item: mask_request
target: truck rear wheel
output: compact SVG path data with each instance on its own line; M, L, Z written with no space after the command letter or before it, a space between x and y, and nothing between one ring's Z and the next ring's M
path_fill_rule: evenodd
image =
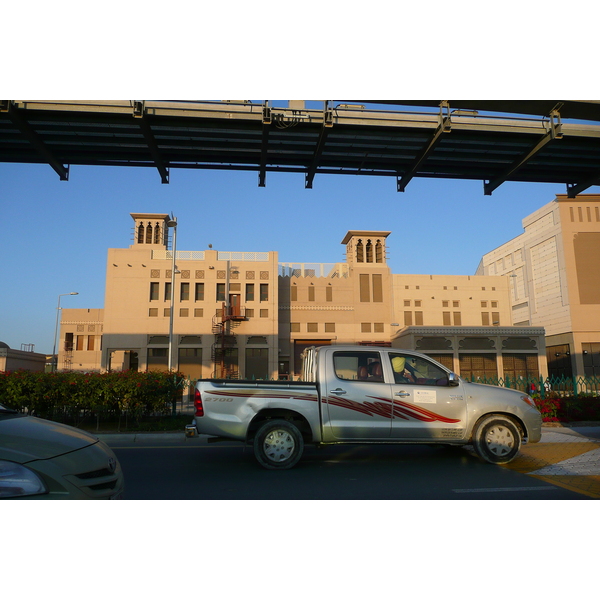
M281 419L275 419L265 422L258 430L254 439L254 453L257 460L262 466L268 469L287 469L293 467L301 457L304 449L304 443L301 432L292 422Z
M473 435L473 445L475 450L479 456L488 462L495 464L505 464L513 460L519 452L521 445L521 435L519 430L515 423L510 419L501 415L489 415L478 424Z

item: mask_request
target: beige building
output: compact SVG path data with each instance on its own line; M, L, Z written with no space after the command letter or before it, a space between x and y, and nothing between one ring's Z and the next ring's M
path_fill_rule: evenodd
M524 233L485 255L477 271L477 275L502 276L511 281L510 289L513 323L518 326L543 326L546 331L547 361L550 375L600 376L600 236L600 195L587 194L571 199L564 195L558 195L556 199L522 220Z
M386 241L391 231L348 231L341 243L347 248L345 263L278 263L277 252L177 251L173 277L173 253L169 246L169 215L134 213L135 235L131 247L108 250L104 309L63 309L59 350L59 367L83 370L168 369L170 345L172 367L192 377L290 378L299 376L301 352L309 345L338 344L391 345L393 340L406 340L406 333L413 327L438 328L469 327L490 338L490 329L511 326L509 278L496 276L393 275L387 263ZM536 351L543 348L543 343L520 349L536 356L535 370L545 372L545 356L538 364ZM522 327L509 335L538 339L540 330ZM500 358L502 343L490 353L499 375L506 366ZM453 367L467 366L458 351L449 350ZM424 330L410 343L427 346L423 339L437 334ZM171 289L174 281L172 336L168 336L171 329Z
M0 342L0 372L16 371L20 370L35 371L44 371L49 358L47 355L34 352L32 344L23 344L20 350L12 349L5 342Z

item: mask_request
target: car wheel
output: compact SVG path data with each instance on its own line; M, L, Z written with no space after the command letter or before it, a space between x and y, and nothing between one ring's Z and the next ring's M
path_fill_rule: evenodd
M478 455L489 463L498 464L505 464L513 460L519 452L521 444L521 434L515 423L509 418L499 415L490 415L482 420L476 427L473 437L473 445L475 450Z
M292 422L284 420L271 420L263 424L258 430L254 439L254 454L259 463L267 469L287 469L293 467L301 457L304 449L304 443L301 432Z

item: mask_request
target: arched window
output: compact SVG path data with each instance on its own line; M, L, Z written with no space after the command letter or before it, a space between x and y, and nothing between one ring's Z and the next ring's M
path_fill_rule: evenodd
M366 246L366 262L369 263L373 263L373 246L371 240L368 240Z
M152 232L153 232L151 223L149 222L146 229L146 238L145 243L147 244L151 244L152 242Z
M143 223L140 223L138 228L137 243L144 243L144 227Z
M381 242L381 240L377 240L376 244L375 253L376 263L383 263L383 246Z
M362 240L359 239L356 246L356 259L358 263L364 262L364 249L363 245Z
M155 223L154 236L154 244L159 244L160 242L160 225L157 221L157 223Z

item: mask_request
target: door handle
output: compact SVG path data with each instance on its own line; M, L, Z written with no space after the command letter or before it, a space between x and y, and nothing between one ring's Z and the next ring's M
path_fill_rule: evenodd
M338 388L339 389L331 390L330 389L330 393L339 395L343 395L347 393L345 390Z
M405 391L395 392L395 396L402 397L406 397L410 396L410 393Z

